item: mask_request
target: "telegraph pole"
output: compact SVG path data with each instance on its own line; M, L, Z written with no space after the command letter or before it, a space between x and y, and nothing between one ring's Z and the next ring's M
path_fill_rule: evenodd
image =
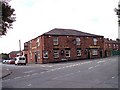
M21 54L21 40L19 40L19 50Z

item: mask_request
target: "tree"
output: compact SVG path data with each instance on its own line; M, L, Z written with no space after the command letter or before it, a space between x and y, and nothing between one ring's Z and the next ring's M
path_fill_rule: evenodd
M116 15L118 15L118 23L120 27L120 0L118 3L118 8L119 9L115 8Z
M15 14L14 13L15 9L11 8L11 6L7 3L10 1L7 1L3 0L5 1L0 1L0 8L1 6L0 13L0 36L5 35L6 35L8 29L11 29L13 25L12 24L15 20Z

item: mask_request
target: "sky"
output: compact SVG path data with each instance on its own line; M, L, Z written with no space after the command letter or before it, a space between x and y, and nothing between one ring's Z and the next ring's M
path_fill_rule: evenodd
M19 49L19 40L21 40L21 48L24 49L24 43L38 36L55 28L75 29L81 31L99 35L103 35L105 38L109 38L115 40L117 37L118 39L118 25L117 21L118 19L116 14L113 9L118 7L118 1L120 0L11 0L10 3L10 4L15 10L16 18L16 22L13 23L13 29L9 30L5 36L0 37L0 53L8 53L12 51L18 51Z

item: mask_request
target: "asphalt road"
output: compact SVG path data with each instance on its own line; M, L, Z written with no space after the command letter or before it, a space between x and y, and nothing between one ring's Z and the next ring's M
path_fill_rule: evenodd
M13 73L7 77L5 77L2 81L2 87L5 88L118 88L118 56L113 56L115 57L111 57L99 59L83 60L66 62L50 64L36 64L24 66L6 65L2 65L2 68L9 69L13 71Z

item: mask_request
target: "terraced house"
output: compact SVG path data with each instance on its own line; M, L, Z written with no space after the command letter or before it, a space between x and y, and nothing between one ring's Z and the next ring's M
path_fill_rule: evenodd
M30 63L44 63L57 62L67 60L87 59L94 58L98 58L103 57L105 56L104 47L104 36L97 35L88 33L75 30L71 29L64 29L56 28L39 36L29 41L24 43L24 53L27 59L27 62Z
M120 55L120 43L119 39L116 39L116 41L108 38L107 38L105 39L104 40L104 45L105 51L104 49L105 53L105 57L110 56L116 55Z

